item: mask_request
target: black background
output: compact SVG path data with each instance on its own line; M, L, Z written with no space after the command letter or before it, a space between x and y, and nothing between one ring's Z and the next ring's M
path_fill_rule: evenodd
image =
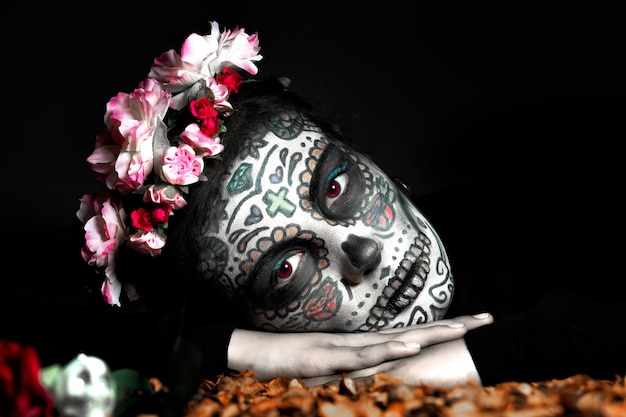
M610 169L622 177L626 175L620 144L624 142L624 25L615 2L427 2L385 2L349 5L338 2L182 2L164 4L90 3L89 7L56 3L43 8L27 3L12 4L3 13L3 101L2 120L4 169L2 198L6 264L21 277L41 273L54 277L67 273L65 261L78 255L78 248L71 247L71 227L81 194L95 190L95 178L84 161L93 149L95 135L101 128L106 102L119 91L130 92L146 75L154 57L171 48L178 50L189 32L208 33L210 20L217 20L222 28L244 27L248 33L259 32L261 49L260 76L289 76L293 89L346 123L344 127L389 174L407 178L419 196L428 194L531 165L534 161L567 158L572 154L600 155Z

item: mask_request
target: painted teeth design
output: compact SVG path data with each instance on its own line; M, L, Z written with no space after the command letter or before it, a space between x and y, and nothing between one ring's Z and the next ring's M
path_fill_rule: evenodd
M424 287L430 268L431 241L427 236L420 232L414 242L406 252L397 269L374 306L371 310L367 321L359 327L359 331L370 331L374 329L378 330L384 327L394 318L415 300Z

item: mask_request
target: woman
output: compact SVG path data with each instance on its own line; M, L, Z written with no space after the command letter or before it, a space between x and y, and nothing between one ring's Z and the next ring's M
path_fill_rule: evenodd
M415 203L406 182L391 179L366 155L357 151L348 139L314 116L307 105L288 91L285 80L239 80L223 63L197 56L193 46L212 44L246 45L244 56L229 62L253 75L259 58L257 38L238 30L219 36L216 23L206 38L194 34L179 53L170 50L155 60L148 79L132 94L121 93L108 104L103 132L89 161L115 197L105 200L85 196L78 214L88 234L82 257L105 273L101 300L84 310L91 314L88 329L111 330L91 341L70 329L56 330L66 342L61 351L85 351L105 359L114 369L125 365L173 383L181 379L211 378L230 369L253 369L261 380L280 375L299 376L311 384L324 383L344 373L357 377L384 371L412 382L446 386L471 381L488 385L507 380L538 380L586 373L601 379L624 373L624 301L610 285L623 279L623 204L611 190L619 189L620 180L605 176L588 154L585 165L560 162L547 171L522 172L520 177L427 197ZM45 358L59 358L50 346L38 345ZM76 309L56 310L59 320L76 315ZM203 77L178 77L181 66L189 74ZM567 168L567 183L559 176Z
M150 311L179 304L184 331L178 336L191 340L208 361L204 364L215 373L227 369L254 369L260 379L285 374L304 378L335 377L342 371L357 371L352 375L367 375L380 369L401 375L406 381L448 385L469 381L493 383L508 379L527 380L558 377L581 371L608 378L625 370L617 348L623 346L623 301L606 296L606 287L600 287L603 298L594 299L590 276L623 277L623 270L582 269L569 238L574 223L600 206L605 215L619 206L614 202L603 208L601 194L555 214L555 194L564 199L569 188L560 182L546 190L548 176L525 173L511 198L500 189L494 202L472 190L474 201L484 201L478 211L463 207L456 219L437 219L450 238L442 239L412 200L409 187L402 180L392 181L370 158L354 149L347 138L313 115L307 104L289 92L285 80L238 80L230 62L254 76L259 58L258 38L239 29L222 33L216 57L202 48L199 35L191 35L181 49L182 56L170 50L154 61L149 76L174 95L164 119L168 138L195 146L195 159L205 162L200 175L191 164L175 174L192 172L198 181L181 188L165 162L153 185L147 177L140 187L149 187L140 202L165 202L177 212L173 217L147 216L145 209L130 231L130 247L157 258L134 256L119 265L119 277L133 299L135 291L145 295ZM413 345L389 345L380 358L360 365L342 356L331 364L322 359L322 366L310 366L308 344L342 332L372 332L397 340L421 344L421 352ZM434 342L407 330L443 319L458 284L463 287L454 311L456 315L493 310L506 320L465 335L466 330L492 323L491 315L459 318L468 327L447 329ZM591 238L595 243L592 259L600 253L619 253L619 240L594 217L574 239ZM116 105L112 100L105 118L106 134L123 135L128 116L115 117ZM114 173L108 165L109 182L126 191L128 171L119 168L120 155ZM601 334L611 335L607 350L597 351L599 322L591 314L599 314L607 327ZM360 334L340 343L356 347L373 343ZM601 190L588 169L577 182ZM584 296L549 292L560 288L581 289ZM432 207L429 218L449 211L449 207ZM204 323L226 325L221 333L203 327ZM616 210L617 219L607 216L616 232L622 223ZM448 259L447 246L453 244L458 261ZM218 26L212 22L212 33L202 39L214 41ZM96 158L95 169L102 174L104 164ZM228 94L217 88L214 81L228 87ZM476 302L490 294L497 301ZM539 262L527 254L530 246L537 255ZM541 279L542 287L523 284ZM316 332L308 338L290 333ZM541 198L542 207L538 211L534 198ZM229 50L229 42L245 46ZM505 293L508 286L515 287L508 298ZM520 263L507 260L521 255ZM580 348L595 355L580 355ZM302 359L294 351L307 352Z
M221 32L214 21L210 36L190 35L179 53L169 50L155 60L148 77L131 93L120 93L108 102L104 128L88 161L107 186L105 194L84 196L77 214L85 229L84 261L103 271L102 298L115 307L144 303L151 314L180 315L157 346L169 347L177 337L193 343L204 357L205 377L230 369L254 369L260 379L285 374L304 378L330 375L375 365L385 360L414 355L423 346L460 337L467 328L489 323L491 316L464 317L432 327L432 322L443 318L454 288L447 254L435 231L412 202L406 184L399 187L366 156L356 151L336 131L313 115L307 104L286 89L286 80L244 80L234 67L256 75L256 61L260 60L258 38L240 29ZM306 355L285 361L284 349L290 345ZM374 335L345 337L337 334L376 331ZM322 349L314 364L309 360L314 348ZM309 335L277 335L273 332L318 333ZM250 356L249 347L256 349L263 357ZM267 349L257 350L261 339L266 339ZM362 360L350 360L356 350ZM346 346L339 358L337 346ZM476 380L477 376L469 370L467 377Z

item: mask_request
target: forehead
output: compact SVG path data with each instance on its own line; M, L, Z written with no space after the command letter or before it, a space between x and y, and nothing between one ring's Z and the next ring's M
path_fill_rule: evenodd
M248 141L238 159L229 167L229 174L224 181L224 194L227 200L226 211L228 217L220 226L220 234L228 234L250 228L259 228L275 219L292 219L297 212L299 206L308 207L310 181L319 159L330 143L339 148L346 148L313 124L302 121L295 126L276 123L274 128L255 139Z

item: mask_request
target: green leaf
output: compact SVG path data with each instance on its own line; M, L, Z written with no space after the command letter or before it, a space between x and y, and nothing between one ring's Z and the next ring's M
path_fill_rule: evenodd
M43 385L49 390L51 389L54 383L62 369L61 365L57 363L41 369L40 372L40 378Z
M134 370L128 369L120 369L112 372L112 376L116 386L116 406L114 412L115 417L121 415L136 402L143 400L148 396L153 394L154 390L148 379L140 373Z

